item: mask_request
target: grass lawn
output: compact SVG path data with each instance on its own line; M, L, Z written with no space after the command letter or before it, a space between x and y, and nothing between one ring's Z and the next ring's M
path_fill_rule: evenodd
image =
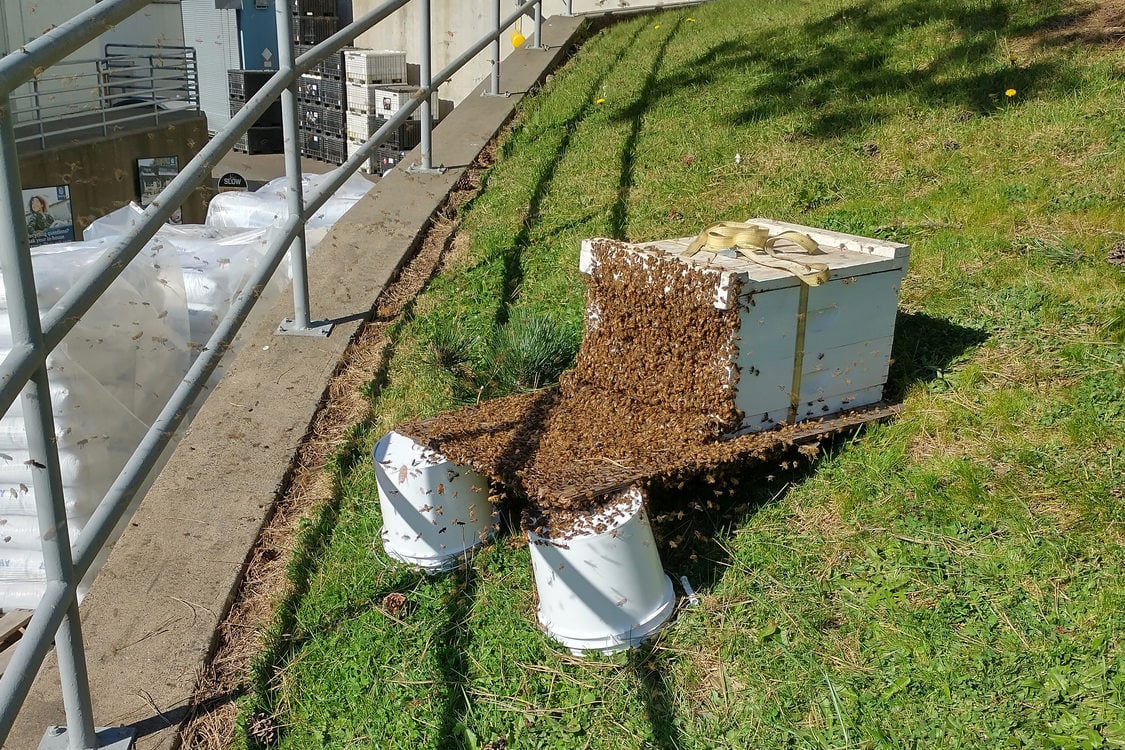
M1125 747L1125 270L1106 261L1125 240L1125 48L1120 38L1122 5L1028 0L716 0L700 7L627 21L598 34L523 107L479 196L468 203L448 262L395 330L389 372L369 387L372 410L331 462L337 497L305 526L291 571L293 591L281 604L243 696L243 727L257 714L274 718L280 748L482 748L501 738L512 748L736 748ZM700 484L662 502L689 512L657 519L664 564L674 580L686 574L700 594L651 645L611 658L576 659L538 632L527 544L513 532L486 548L461 572L431 578L396 565L373 545L382 523L369 454L374 441L400 421L550 381L570 362L582 332L583 283L576 266L580 239L604 235L636 241L694 234L712 221L762 216L912 244L911 266L903 290L890 390L908 406L903 417L831 446L818 459L747 468L737 487ZM406 612L392 617L381 605L392 591L406 595Z

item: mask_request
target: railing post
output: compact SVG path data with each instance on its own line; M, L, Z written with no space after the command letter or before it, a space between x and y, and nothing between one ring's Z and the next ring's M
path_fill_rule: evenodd
M572 0L566 0L565 5L565 15L569 17L573 15L573 4Z
M490 93L493 95L499 95L500 91L499 87L500 79L500 58L501 8L500 0L494 0L493 7L493 31L495 35L492 45L492 55L491 84Z
M152 100L152 104L155 121L158 125L160 121L159 114L159 106L157 97L156 76L155 72L156 68L153 56L149 54L148 59L148 71L150 87L150 93Z
M0 258L13 343L43 347L43 338L26 225L9 96L2 95L0 101L0 175L0 211L4 216L4 229L0 231ZM41 531L44 566L48 581L70 581L74 574L69 532L66 518L49 385L45 367L39 367L22 391L22 401L39 526ZM67 740L72 750L97 747L76 595L72 594L63 601L67 610L55 638L67 725L66 738L57 728L48 732L49 736ZM35 676L29 674L22 677L29 681Z
M423 99L418 111L421 119L420 138L421 163L412 165L407 171L417 174L439 174L445 171L443 166L434 169L432 155L432 133L433 129L432 94L428 92ZM433 86L432 70L431 25L432 21L430 0L420 0L419 5L420 54L419 61L419 82L422 90L428 90Z
M41 106L38 77L33 77L30 82L34 96L35 108L37 114L41 111ZM36 118L38 126L41 147L45 150L47 148L45 131L43 125L43 119L38 115Z
M278 74L292 76L291 84L281 93L284 159L287 181L287 207L290 216L303 216L304 208L300 138L299 134L297 97L299 81L294 72L292 21L290 13L290 1L275 3L278 50ZM303 219L296 236L290 246L289 257L293 288L294 318L283 320L276 330L278 334L317 336L325 337L331 332L332 324L312 325L310 320L305 227Z
M542 23L543 19L542 12L542 0L535 5L534 28L534 42L531 47L533 49L543 49L542 40Z

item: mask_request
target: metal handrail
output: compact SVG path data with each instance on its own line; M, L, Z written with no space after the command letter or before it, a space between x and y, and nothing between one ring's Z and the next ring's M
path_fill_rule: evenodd
M287 252L292 260L296 332L310 332L303 225L413 112L422 109L422 172L431 169L432 121L429 111L432 93L491 43L493 47L491 93L499 94L499 41L502 31L535 7L535 44L541 44L542 0L527 0L505 19L500 18L500 0L494 0L494 28L436 75L430 76L430 3L421 0L420 36L424 44L421 89L310 196L302 195L299 155L295 158L298 127L295 97L298 77L412 0L389 0L295 59L287 3L278 3L279 69L142 212L141 218L44 314L39 314L28 237L23 231L23 207L11 107L12 92L93 39L108 26L117 24L149 4L150 0L104 0L0 60L0 218L7 218L6 229L0 232L0 257L12 331L12 348L0 365L0 413L5 413L19 395L22 399L28 434L28 448L35 467L34 484L40 527L57 531L44 536L43 551L48 580L45 593L0 681L0 745L7 737L53 638L58 654L69 745L75 749L96 747L77 601L77 585L105 544L170 440ZM71 549L65 512L45 359L218 162L280 95L283 107L289 213L264 258L118 476Z

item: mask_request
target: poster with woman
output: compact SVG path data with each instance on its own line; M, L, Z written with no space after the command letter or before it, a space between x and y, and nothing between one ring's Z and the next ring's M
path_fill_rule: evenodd
M68 185L62 185L25 189L21 192L26 207L25 218L29 241L32 247L48 244L73 241L75 237Z

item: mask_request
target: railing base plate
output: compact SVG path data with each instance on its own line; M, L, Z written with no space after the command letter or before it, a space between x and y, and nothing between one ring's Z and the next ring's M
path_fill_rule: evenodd
M275 333L279 335L315 337L325 338L329 336L335 324L328 322L313 322L306 328L299 328L293 320L286 318L278 326Z
M134 746L135 729L128 727L104 727L95 729L99 750L132 750ZM37 750L69 750L69 739L66 727L60 726L50 726L46 731L39 745Z
M447 169L444 165L439 165L435 167L427 168L422 167L419 163L415 162L410 165L406 170L408 174L433 175L440 175L445 173Z

